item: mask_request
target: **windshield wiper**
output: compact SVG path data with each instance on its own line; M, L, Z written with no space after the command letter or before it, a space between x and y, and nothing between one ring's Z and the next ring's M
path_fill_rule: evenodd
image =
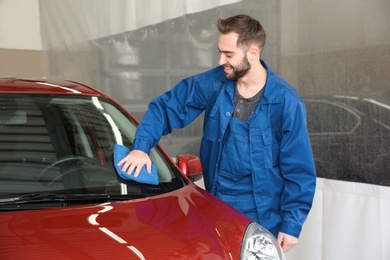
M27 202L29 201L40 200L44 199L45 200L57 200L65 198L63 197L65 196L61 194L43 193L32 193L28 194L15 197L7 198L1 198L0 201L0 205L9 204L14 204Z
M84 202L88 203L95 202L103 202L119 200L127 200L132 199L143 198L148 195L142 194L135 194L119 195L97 194L67 194L45 193L31 193L15 197L7 198L0 198L0 206L9 205L16 205L29 203L56 202Z

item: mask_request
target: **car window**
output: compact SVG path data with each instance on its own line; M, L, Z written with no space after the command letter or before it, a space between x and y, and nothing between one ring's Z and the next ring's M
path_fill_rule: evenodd
M390 186L390 178L388 173L390 169L389 137L390 127L389 111L390 107L386 104L372 99L362 99L357 97L345 96L336 96L325 98L309 98L305 100L307 109L308 129L310 136L316 167L317 175L319 177L338 180L360 182L386 186Z
M308 130L310 134L330 134L351 133L357 127L360 122L360 117L356 112L349 108L341 105L335 102L331 102L319 100L306 100L307 113L308 117Z
M45 192L87 194L97 193L112 194L120 194L125 186L128 193L142 193L146 195L159 194L182 187L185 182L172 166L168 164L157 148L153 148L150 155L153 163L157 166L160 184L156 186L141 184L129 181L122 184L115 173L112 156L114 144L120 143L130 148L132 144L136 128L136 124L122 111L114 104L103 98L78 96L74 95L15 95L8 94L0 96L0 101L3 107L0 119L0 196L38 192Z

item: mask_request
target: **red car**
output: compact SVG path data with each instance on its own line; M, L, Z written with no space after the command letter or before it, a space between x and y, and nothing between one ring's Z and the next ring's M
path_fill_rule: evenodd
M150 155L157 168L159 181L157 185L141 183L120 178L115 170L113 162L113 149L116 143L131 148L137 123L130 113L105 94L95 89L75 82L35 80L15 78L1 78L0 86L0 259L213 259L284 259L284 255L274 237L264 228L194 184L190 178L202 173L199 159L191 155L178 155L176 165L160 147L153 148Z

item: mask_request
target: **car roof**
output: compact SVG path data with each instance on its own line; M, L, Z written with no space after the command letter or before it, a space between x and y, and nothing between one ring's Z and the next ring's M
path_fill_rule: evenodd
M96 96L103 95L100 91L79 83L71 81L64 80L42 79L34 79L14 77L6 77L0 78L0 93L29 93L52 94L74 94L92 96Z

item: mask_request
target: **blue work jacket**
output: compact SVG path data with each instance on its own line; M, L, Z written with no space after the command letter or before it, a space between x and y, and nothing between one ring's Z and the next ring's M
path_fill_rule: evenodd
M262 64L267 70L267 78L263 95L253 113L249 124L250 156L255 201L260 223L275 235L279 232L283 232L298 237L301 231L302 226L311 208L316 182L315 166L306 124L306 109L303 101L294 88L288 83L270 70L265 62L261 60ZM184 128L204 111L204 118L203 133L200 150L200 154L203 170L205 186L208 191L215 195L216 182L218 171L223 137L234 110L234 82L225 77L223 67L219 66L203 73L192 76L181 81L169 91L156 98L149 104L149 108L137 129L135 139L132 148L141 150L147 153L158 143L162 135L170 134L173 128Z

